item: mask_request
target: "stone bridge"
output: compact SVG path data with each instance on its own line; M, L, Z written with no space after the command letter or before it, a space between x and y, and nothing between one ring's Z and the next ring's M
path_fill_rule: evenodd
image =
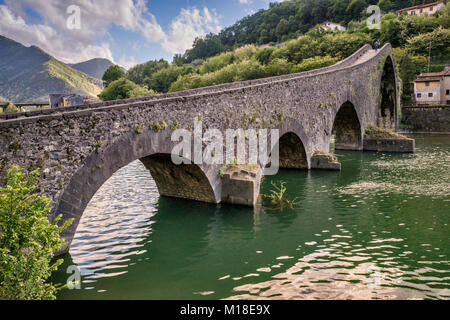
M0 167L3 184L6 169L14 163L28 169L41 168L40 191L51 197L53 208L50 219L61 213L64 219L74 218L74 222L63 235L69 244L63 249L67 251L86 206L99 188L117 170L138 159L142 161L155 181L161 195L214 203L225 202L254 205L259 192L260 172L242 171L221 175L219 165L173 164L170 155L176 143L171 141L171 134L177 127L191 130L194 120L202 119L203 129L216 128L222 132L229 128L270 128L279 129L279 141L280 167L299 169L340 169L340 165L330 155L330 142L334 135L336 149L363 150L365 145L364 135L367 124L372 123L379 127L395 129L397 124L398 108L397 80L391 48L389 44L376 52L368 44L337 65L307 72L203 88L162 95L79 106L6 115L0 115ZM239 178L241 173L248 177Z

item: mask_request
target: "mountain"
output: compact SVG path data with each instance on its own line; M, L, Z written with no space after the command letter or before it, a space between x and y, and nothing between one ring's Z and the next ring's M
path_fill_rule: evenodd
M49 93L74 93L96 97L101 91L102 85L101 81L84 73L74 69L67 65L59 61L36 46L27 47L13 40L0 36L0 96L13 102L26 102L47 101Z
M87 74L93 77L101 80L105 72L110 66L114 65L110 60L101 58L96 58L87 61L75 64L70 64L68 65L77 70Z

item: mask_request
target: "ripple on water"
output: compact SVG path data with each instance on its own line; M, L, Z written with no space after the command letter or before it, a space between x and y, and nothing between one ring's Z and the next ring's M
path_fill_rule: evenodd
M111 271L128 268L129 261L128 257L145 253L145 250L141 250L151 230L151 223L150 218L155 214L156 210L155 206L159 197L158 191L155 183L148 172L138 160L115 173L98 191L89 204L84 213L71 246L70 253L74 263L80 268L84 280L118 276L128 271Z

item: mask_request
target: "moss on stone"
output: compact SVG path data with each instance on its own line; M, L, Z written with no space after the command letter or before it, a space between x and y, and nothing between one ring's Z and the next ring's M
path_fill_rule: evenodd
M365 134L365 139L408 139L408 138L395 132L391 130L385 129L378 127L371 123L369 123L366 129Z

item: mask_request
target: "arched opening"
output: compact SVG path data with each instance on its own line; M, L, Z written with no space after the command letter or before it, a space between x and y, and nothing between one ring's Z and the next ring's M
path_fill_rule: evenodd
M280 168L289 169L308 169L308 164L306 152L303 144L301 140L298 135L292 132L288 132L281 137L278 144L279 148Z
M220 202L220 193L217 189L217 170L209 166L190 164L175 165L172 161L171 154L174 144L170 141L170 133L156 133L150 131L140 134L130 134L99 151L95 151L83 161L83 165L73 174L68 184L63 190L52 213L52 218L59 214L63 216L63 221L73 217L73 223L63 232L62 237L68 242L58 253L67 252L85 209L92 198L105 182L117 171L135 161L140 160L153 178L157 186L160 195L213 203Z
M341 107L337 113L335 118L332 132L335 138L335 149L340 150L362 150L362 142L361 127L357 113L352 103L346 101Z
M213 203L217 202L215 198L208 180L200 167L194 164L186 164L176 165L172 162L170 154L155 154L140 159L144 166L149 170L151 175L155 181L161 196L173 197Z
M396 87L395 72L393 63L392 59L388 56L384 65L383 72L381 80L380 95L379 100L380 101L378 109L377 126L382 128L391 129L395 129L396 125Z

